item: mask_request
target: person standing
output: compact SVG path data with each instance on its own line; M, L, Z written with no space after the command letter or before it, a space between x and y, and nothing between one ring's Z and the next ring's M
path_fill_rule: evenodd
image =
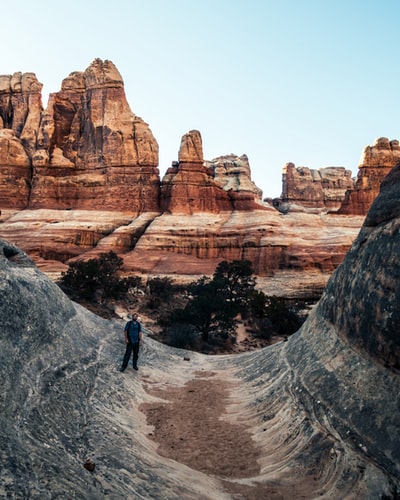
M124 330L125 337L126 349L122 364L120 371L123 372L126 368L130 358L132 352L133 354L133 369L138 370L137 362L138 360L139 349L142 339L142 328L141 324L138 320L138 314L134 313L131 320L126 323Z

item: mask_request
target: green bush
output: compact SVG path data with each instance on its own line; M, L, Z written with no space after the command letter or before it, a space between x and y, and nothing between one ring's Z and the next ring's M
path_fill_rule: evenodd
M68 270L62 273L61 277L58 283L62 290L66 292L70 297L83 300L94 301L98 298L105 299L113 298L118 299L124 296L131 285L138 282L132 278L119 278L119 272L122 267L123 260L112 251L100 254L98 259L93 258L86 261L77 261L70 264Z
M175 323L166 328L165 332L167 345L169 345L178 348L194 350L198 350L200 347L200 341L199 336L190 325L185 324L181 324Z
M154 277L156 278L149 279L146 286L147 292L147 306L152 309L160 308L161 304L169 305L173 301L175 300L176 295L183 291L183 287L180 285L174 284L172 279L168 277Z
M224 340L234 333L236 325L236 316L246 310L254 291L255 281L250 261L243 261L238 260L230 262L224 261L220 262L215 271L212 279L205 276L190 284L188 288L189 296L185 306L172 311L169 317L169 325L191 325L201 335L204 342L209 342L210 336L219 337Z
M292 309L287 306L284 300L275 296L267 297L267 300L265 314L270 320L273 326L274 333L280 335L288 336L296 332L300 327L303 321L299 317Z

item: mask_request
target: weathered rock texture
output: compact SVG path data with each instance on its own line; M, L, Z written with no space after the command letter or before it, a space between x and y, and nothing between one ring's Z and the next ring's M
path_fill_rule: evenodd
M389 141L389 139L383 137L376 140L373 146L366 146L361 157L357 179L354 188L348 191L340 209L339 213L345 214L366 215L372 203L378 194L381 182L391 170L400 160L400 148L398 140Z
M41 110L41 86L33 74L17 74L12 77L2 77L0 85L0 111L4 129L0 138L0 181L6 196L2 197L2 208L20 208L95 209L100 206L104 209L137 212L154 211L159 209L158 145L148 126L143 120L132 113L126 99L122 78L112 62L96 59L85 71L72 73L63 81L61 91L50 95L46 111Z
M399 264L400 246L400 207L398 201L400 197L400 162L382 182L380 195L374 201L358 236L348 253L346 260L346 265L342 265L335 273L335 278L330 281L320 307L324 316L338 327L340 336L360 350L382 362L386 366L400 370L400 336L397 330L400 319L399 305L400 301L400 268ZM363 301L358 302L354 299L362 295ZM368 272L370 268L380 272Z
M255 195L255 199L261 201L262 197L262 190L257 187L251 179L251 172L248 158L246 155L238 156L232 154L215 158L206 164L212 169L216 184L220 186L227 191L245 191L253 193Z
M321 300L301 329L288 340L257 352L213 358L190 352L190 361L182 360L188 353L164 346L146 338L141 354L139 371L121 374L117 370L124 350L123 321L108 322L95 316L72 302L13 245L0 242L0 374L2 382L0 389L0 495L6 498L107 498L230 499L232 491L254 499L261 490L266 498L396 498L400 485L399 361L399 287L400 215L397 200L400 194L400 172L398 168L386 180L349 254L333 275ZM231 390L224 419L245 424L258 449L258 466L249 477L234 473L228 476L218 472L210 475L158 455L143 413L138 409L141 403L161 404L164 388L177 387L210 372L229 383ZM84 466L88 458L97 465L92 473Z
M92 211L71 210L61 211L41 209L10 213L4 210L0 231L2 237L23 247L43 271L63 271L71 258L92 258L103 252L114 251L124 259L124 267L127 272L180 275L212 274L220 260L250 259L258 276L270 276L279 272L295 271L305 273L332 273L340 263L354 240L363 222L363 217L338 216L331 214L304 214L293 213L283 216L274 210L230 211L218 213L195 213L189 216L184 213L162 214L146 212L137 217L121 212L97 211L94 219Z
M126 267L137 271L142 270L153 273L172 274L212 274L219 261L226 260L247 259L251 261L256 273L261 276L270 275L283 270L291 270L311 272L331 272L339 265L358 232L362 219L339 217L333 215L293 214L283 216L276 212L268 212L261 210L254 210L250 212L240 211L227 212L219 214L195 214L190 217L164 214L156 219L147 228L133 250L123 255Z
M280 200L274 203L280 212L298 211L313 212L336 211L340 208L345 196L346 191L354 188L354 181L351 176L351 171L347 170L343 167L330 167L318 169L310 169L306 167L297 167L292 163L287 163L283 169L282 182L282 192Z
M235 210L246 210L259 209L270 210L269 206L261 203L260 191L251 181L250 172L247 159L236 160L230 159L229 168L220 166L218 161L209 163L204 161L201 135L199 131L193 130L186 134L182 138L178 159L167 171L162 180L161 195L161 211L174 214L217 213Z
M0 197L2 208L27 208L29 201L32 172L30 159L35 149L36 141L42 109L41 91L42 85L33 73L18 73L0 76Z
M355 190L350 172L339 166L316 170L287 164L283 175L283 197L274 205L261 201L262 193L251 180L249 161L246 156L225 155L210 161L204 160L201 133L193 129L182 137L178 158L160 181L158 169L158 145L147 124L132 113L126 99L122 77L112 62L96 59L84 72L72 72L62 83L61 90L50 95L47 110L42 109L40 84L32 72L0 77L0 236L20 245L44 270L64 270L70 259L94 257L103 251L113 250L123 257L127 271L161 272L182 274L211 273L221 259L250 259L257 274L264 276L279 272L296 271L331 273L341 261L357 233L370 202L377 195L379 183L400 155L398 142L380 138L373 147L366 148ZM338 219L334 213L346 195L347 196Z
M33 157L34 175L30 208L71 208L92 209L96 206L106 209L129 210L133 212L153 211L158 209L159 184L158 161L158 145L146 123L132 113L126 100L122 78L112 62L97 59L83 72L75 72L63 81L61 91L50 96L48 107L42 119L37 142L37 151Z

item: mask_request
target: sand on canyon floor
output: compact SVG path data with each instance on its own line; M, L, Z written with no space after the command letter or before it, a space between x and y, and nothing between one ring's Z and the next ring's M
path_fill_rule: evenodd
M242 383L237 377L231 378L230 372L205 370L194 371L194 378L188 381L182 386L168 386L159 387L151 381L151 376L143 376L143 381L146 392L157 398L158 402L141 404L140 409L145 415L151 430L147 436L157 444L157 453L165 458L174 460L196 470L220 480L222 491L233 499L258 500L266 499L270 500L294 498L299 499L313 498L313 484L308 484L309 480L303 481L299 484L280 484L274 481L266 481L260 475L261 471L258 461L265 452L252 437L250 426L242 417L236 420L234 411L229 411L232 399Z

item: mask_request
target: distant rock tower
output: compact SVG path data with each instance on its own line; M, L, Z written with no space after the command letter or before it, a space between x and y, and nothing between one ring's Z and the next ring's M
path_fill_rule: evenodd
M384 137L376 139L374 145L365 147L359 163L359 169L354 189L347 191L345 198L338 213L342 214L359 215L366 215L372 203L379 193L381 182L400 160L400 148L398 140L389 141L389 139Z

